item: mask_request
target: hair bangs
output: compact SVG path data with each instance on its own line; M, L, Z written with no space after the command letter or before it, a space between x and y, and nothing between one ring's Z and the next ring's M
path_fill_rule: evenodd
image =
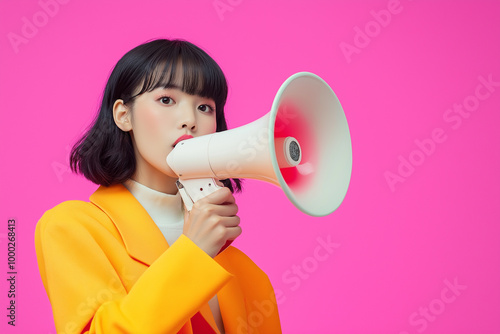
M133 96L135 97L158 88L167 88L176 87L191 95L198 95L207 98L213 99L216 104L217 109L222 109L225 104L228 92L226 79L222 71L216 62L196 47L187 42L179 43L173 40L174 47L169 50L171 52L159 52L151 57L148 62L149 67L145 72L141 89Z

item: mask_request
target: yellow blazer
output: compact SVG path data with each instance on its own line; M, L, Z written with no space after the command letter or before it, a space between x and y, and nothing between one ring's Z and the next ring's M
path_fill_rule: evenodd
M122 184L109 187L100 187L90 198L90 202L76 201L67 201L46 212L37 224L35 235L35 243L40 274L52 306L57 333L219 333L207 302L217 293L226 333L244 334L269 333L281 333L279 318L274 292L267 276L242 252L231 246L213 258L209 256L183 234L170 248L160 231L142 206Z

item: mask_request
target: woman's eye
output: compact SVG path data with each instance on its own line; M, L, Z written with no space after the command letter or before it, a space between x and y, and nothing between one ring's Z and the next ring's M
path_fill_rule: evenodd
M161 103L167 105L172 104L173 102L172 98L164 96L165 97L161 97L160 100Z
M206 113L211 112L215 111L213 110L215 109L211 106L207 104L203 104L205 105L201 105L197 108L201 111Z

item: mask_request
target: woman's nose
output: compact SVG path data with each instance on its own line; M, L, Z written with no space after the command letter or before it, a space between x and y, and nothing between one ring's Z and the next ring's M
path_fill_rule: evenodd
M195 124L191 124L191 123L186 122L182 124L182 128L187 128L191 130L192 131L194 131L196 127Z
M192 131L196 130L196 121L195 112L188 110L184 109L182 113L180 124L182 129L188 129Z

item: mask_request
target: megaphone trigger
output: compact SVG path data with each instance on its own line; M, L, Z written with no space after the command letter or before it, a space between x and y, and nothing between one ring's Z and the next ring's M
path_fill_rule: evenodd
M194 203L190 196L188 194L183 184L178 180L176 181L176 185L183 201L185 207L188 212L190 212Z

